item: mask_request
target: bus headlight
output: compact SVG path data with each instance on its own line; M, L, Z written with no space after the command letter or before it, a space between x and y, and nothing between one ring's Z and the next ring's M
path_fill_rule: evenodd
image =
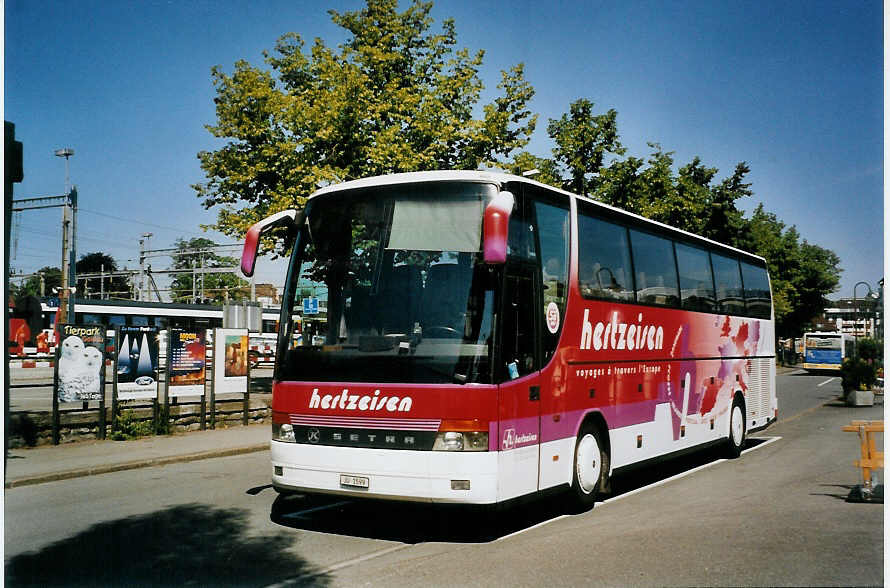
M288 423L273 423L272 428L272 439L276 441L294 443L296 443L295 435L293 425Z
M466 432L448 431L438 433L433 446L433 451L488 451L488 432Z

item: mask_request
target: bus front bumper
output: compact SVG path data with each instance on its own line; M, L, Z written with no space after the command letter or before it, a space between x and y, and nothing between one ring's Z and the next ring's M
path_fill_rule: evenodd
M322 446L271 441L270 446L273 470L272 485L280 491L330 494L381 499L441 503L490 504L496 502L498 493L497 480L498 452L464 452L387 450Z

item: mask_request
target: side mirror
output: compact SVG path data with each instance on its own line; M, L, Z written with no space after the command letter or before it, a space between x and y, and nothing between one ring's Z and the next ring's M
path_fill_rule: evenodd
M502 264L506 262L507 254L507 242L510 216L515 202L513 194L507 191L502 191L485 207L483 222L483 241L484 261L488 264Z
M304 210L289 209L270 216L252 225L246 234L241 259L241 271L247 277L251 277L254 273L260 238L263 233L272 228L287 226L298 228L302 227L305 219Z

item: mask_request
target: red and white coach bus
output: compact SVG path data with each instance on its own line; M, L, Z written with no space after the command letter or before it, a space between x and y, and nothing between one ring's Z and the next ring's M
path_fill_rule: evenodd
M582 507L591 505L613 473L625 467L712 444L724 444L731 456L739 454L750 431L764 428L777 418L774 335L769 277L762 258L521 177L485 172L456 171L401 174L353 181L321 189L309 198L303 211L284 211L254 225L247 234L242 262L244 274L252 274L261 233L274 227L287 227L294 244L283 301L273 391L272 480L279 492L329 493L399 500L489 504L563 486ZM327 285L327 330L322 344L289 345L294 327L295 293L301 276Z

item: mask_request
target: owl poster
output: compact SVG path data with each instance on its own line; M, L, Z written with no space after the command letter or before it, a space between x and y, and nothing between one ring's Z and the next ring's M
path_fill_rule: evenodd
M71 403L101 400L104 394L105 374L104 352L106 343L105 328L100 325L83 325L63 324L60 328L60 343L57 347L55 376L54 380L55 390L59 403Z

